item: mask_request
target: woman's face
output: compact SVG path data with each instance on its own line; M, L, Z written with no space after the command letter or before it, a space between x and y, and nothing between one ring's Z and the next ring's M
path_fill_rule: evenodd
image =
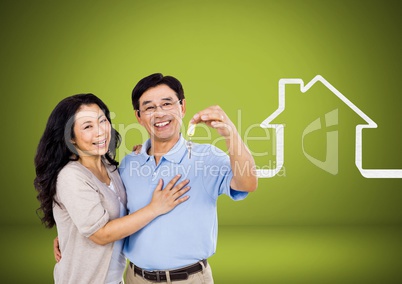
M111 137L111 126L104 113L97 104L92 104L88 105L82 105L76 113L74 126L73 130L76 137L71 140L78 152L78 154L81 158L87 156L100 156L105 154L108 150Z

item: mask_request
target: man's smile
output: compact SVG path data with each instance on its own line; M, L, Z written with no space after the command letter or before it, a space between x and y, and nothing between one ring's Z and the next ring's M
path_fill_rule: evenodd
M171 122L171 120L167 120L169 121L165 121L154 123L154 125L155 127L160 129L161 128L162 128L170 124Z

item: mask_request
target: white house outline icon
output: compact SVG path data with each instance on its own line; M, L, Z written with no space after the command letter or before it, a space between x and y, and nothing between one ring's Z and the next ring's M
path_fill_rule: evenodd
M284 124L270 124L276 117L284 111L285 107L285 86L288 84L300 84L300 92L304 93L310 89L313 85L319 81L323 84L348 106L368 124L359 124L356 126L355 155L355 164L362 175L367 178L402 178L402 169L363 169L362 164L362 132L364 128L377 128L377 124L348 99L326 80L321 76L317 74L309 83L305 85L302 79L292 78L279 80L279 86L278 90L279 98L279 104L278 109L267 118L259 125L263 128L272 128L276 130L276 148L277 154L276 169L258 169L257 174L259 178L269 178L274 176L282 169L284 162Z

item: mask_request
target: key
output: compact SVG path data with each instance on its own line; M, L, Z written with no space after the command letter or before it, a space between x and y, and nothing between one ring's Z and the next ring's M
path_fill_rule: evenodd
M191 159L191 155L192 145L192 136L194 135L195 131L196 124L192 124L190 122L188 128L187 133L188 139L187 144L188 154L188 158Z
M191 159L191 155L192 145L191 136L187 142L188 156L189 159Z

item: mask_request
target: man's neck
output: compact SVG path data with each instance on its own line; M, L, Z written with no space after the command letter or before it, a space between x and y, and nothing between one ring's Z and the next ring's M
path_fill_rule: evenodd
M151 146L148 150L148 154L152 156L154 156L156 164L158 164L160 160L161 157L170 151L179 140L180 139L180 135L176 137L176 138L164 141L162 140L152 139L151 137Z

